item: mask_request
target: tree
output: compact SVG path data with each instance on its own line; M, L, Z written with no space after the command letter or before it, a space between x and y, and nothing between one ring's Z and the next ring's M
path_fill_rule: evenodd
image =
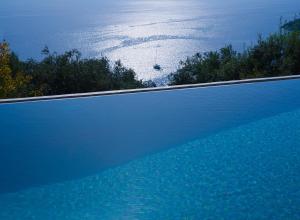
M300 74L300 31L292 31L290 32L281 32L271 34L265 39L260 36L256 44L241 52L236 51L229 45L217 51L212 51L201 54L197 54L183 62L181 62L181 66L176 72L169 75L170 85L175 85L197 83L202 83L220 81L237 80L249 78L268 77L272 77L286 75Z
M7 44L5 41L0 43L0 98L4 98L19 97L25 96L27 91L26 88L32 77L26 76L20 72L13 74L10 64L11 53L9 47L8 42Z

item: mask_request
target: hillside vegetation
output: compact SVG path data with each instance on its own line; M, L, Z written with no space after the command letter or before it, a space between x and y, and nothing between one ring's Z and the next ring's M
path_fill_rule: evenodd
M300 18L295 18L295 20L287 22L283 25L282 26L283 29L287 31L300 31Z
M136 73L131 69L125 68L119 60L112 66L107 58L93 59L82 59L79 51L75 50L69 51L62 54L51 53L47 47L42 52L44 58L40 61L30 59L26 61L20 60L16 54L10 51L9 44L5 41L0 44L0 98L25 97L31 96L52 95L126 89L152 87L157 86L151 81L144 81L136 79ZM278 33L271 34L266 38L259 37L256 44L241 52L234 50L231 45L226 46L217 51L211 51L203 53L198 53L184 61L180 62L180 66L176 72L169 74L169 85L175 85L246 79L262 77L270 77L300 74L300 31L296 28L299 24L299 18L284 24Z
M89 92L139 88L152 87L156 85L150 81L145 82L137 80L135 72L131 69L125 68L118 60L112 67L109 60L105 58L97 59L82 59L79 51L75 50L69 51L59 55L55 53L50 53L49 49L45 48L42 52L45 57L40 61L30 59L26 61L21 61L16 54L10 51L7 41L0 43L0 98L25 97L31 96L54 95Z
M217 51L212 51L201 54L199 53L181 63L180 67L176 72L169 75L170 85L201 83L213 82L220 81L237 80L262 77L272 77L290 75L300 74L300 32L296 31L280 31L282 32L272 34L264 40L261 36L255 45L250 47L243 52L239 52L233 49L231 45L224 47Z

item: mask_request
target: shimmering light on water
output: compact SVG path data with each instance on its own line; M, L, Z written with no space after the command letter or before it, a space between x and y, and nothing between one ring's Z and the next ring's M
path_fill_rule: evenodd
M177 68L179 61L198 52L202 52L213 49L217 49L231 42L236 48L241 49L255 41L258 33L266 34L278 30L280 16L288 18L299 12L300 0L231 0L227 1L211 0L121 0L110 1L102 0L61 0L45 1L29 0L25 2L16 0L2 0L0 11L0 38L6 38L11 43L12 47L22 58L35 57L40 57L40 51L47 44L51 49L60 52L69 49L76 48L83 52L83 56L92 57L107 56L113 60L121 59L126 66L134 68L138 74L139 78L148 79L161 78ZM158 73L153 70L156 54L156 50L159 46L157 60L164 70Z

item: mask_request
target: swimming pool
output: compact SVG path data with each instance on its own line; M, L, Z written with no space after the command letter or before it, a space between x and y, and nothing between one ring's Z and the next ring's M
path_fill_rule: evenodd
M300 79L290 79L255 83L229 84L205 87L90 97L4 104L0 104L1 142L0 169L0 219L102 219L106 220L125 219L300 219L300 156Z

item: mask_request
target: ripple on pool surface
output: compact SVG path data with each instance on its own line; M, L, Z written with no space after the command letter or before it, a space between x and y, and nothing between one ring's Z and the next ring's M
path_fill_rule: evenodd
M0 219L96 219L107 220L130 219L167 219L290 219L300 219L300 192L299 188L300 180L300 111L295 111L262 120L217 134L204 139L196 140L185 145L176 147L170 150L136 160L122 166L108 170L97 175L74 181L61 183L0 196Z

